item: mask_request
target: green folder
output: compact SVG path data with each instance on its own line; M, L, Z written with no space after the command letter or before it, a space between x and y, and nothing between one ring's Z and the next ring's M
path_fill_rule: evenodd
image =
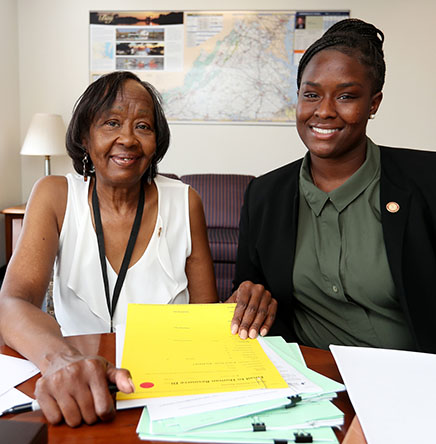
M321 392L317 394L303 394L301 395L303 399L320 397L325 398L331 395L331 398L337 397L335 393L346 390L344 385L333 380L310 369L306 365L301 354L298 344L294 343L286 343L282 337L266 337L264 339L270 348L274 351L283 359L293 366L297 370L306 377L321 388Z
M159 420L151 421L150 432L158 434L164 433L167 434L178 434L192 430L201 428L216 424L220 424L236 418L246 417L246 416L260 413L272 409L283 407L291 402L287 397L273 400L254 403L200 413Z
M147 409L144 408L137 428L137 432L141 440L179 442L196 442L203 443L207 442L222 443L272 444L276 440L284 440L291 442L295 442L295 433L311 434L314 443L321 442L339 444L332 427L322 427L307 429L281 430L252 431L227 433L211 432L210 434L189 432L177 435L163 434L158 435L150 433L149 427L150 425Z
M154 434L179 435L186 433L197 435L215 435L219 434L225 436L225 434L239 432L253 432L253 424L261 424L268 430L291 430L327 426L341 426L343 423L343 414L335 405L328 401L320 401L322 402L304 403L288 409L283 407L237 418L232 420L218 423L203 427L199 427L195 418L190 418L190 422L186 421L177 423L173 427L166 421L155 421L147 427L149 432Z

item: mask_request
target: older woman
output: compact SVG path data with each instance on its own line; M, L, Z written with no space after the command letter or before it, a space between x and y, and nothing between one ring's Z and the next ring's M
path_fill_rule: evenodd
M112 331L115 325L125 323L127 303L201 303L218 302L201 201L197 193L179 181L156 175L156 166L166 153L169 143L169 131L158 94L149 83L142 82L131 72L117 72L102 77L89 86L76 105L67 135L67 149L78 175L44 177L35 185L28 203L21 239L7 270L0 297L0 333L7 344L34 362L44 375L37 382L36 396L45 415L53 424L63 419L72 426L112 417L114 413L113 402L107 387L107 380L115 382L120 390L128 393L134 390L128 371L115 368L99 356L85 356L63 339L63 335ZM267 331L272 321L275 306L270 297L251 298L245 294L239 295L232 331L244 335L247 328ZM54 264L54 301L56 320L40 310Z
M279 301L275 331L308 345L327 349L330 344L370 346L436 352L434 277L436 273L436 186L435 179L436 153L380 147L365 136L368 119L373 119L381 103L385 72L383 49L384 34L372 25L356 19L348 19L334 25L306 51L300 62L297 79L298 90L297 131L309 150L304 158L254 180L248 188L241 218L239 247L236 270L236 285L253 294L270 293Z

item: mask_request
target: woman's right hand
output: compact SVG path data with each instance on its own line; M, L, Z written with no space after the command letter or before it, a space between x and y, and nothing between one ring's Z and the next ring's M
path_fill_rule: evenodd
M276 316L277 308L277 302L263 285L254 283L250 281L244 281L225 303L237 303L231 323L231 330L233 334L238 334L243 340L248 338L255 339L259 334L266 337L273 324Z
M103 421L111 420L115 414L114 400L108 389L108 382L116 384L118 389L126 393L134 393L134 387L129 371L125 369L117 369L110 363L100 356L85 356L78 354L57 354L53 356L48 356L49 364L46 368L43 375L36 383L35 396L47 420L54 425L64 420L71 427L79 426L82 422L93 424L99 419Z

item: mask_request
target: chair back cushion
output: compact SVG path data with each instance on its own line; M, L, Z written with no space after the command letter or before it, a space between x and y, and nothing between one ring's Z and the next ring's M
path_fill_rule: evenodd
M248 184L254 177L250 175L230 174L194 174L181 176L181 180L189 185L199 193L203 203L206 220L206 224L208 228L229 228L238 229L241 209L245 190Z

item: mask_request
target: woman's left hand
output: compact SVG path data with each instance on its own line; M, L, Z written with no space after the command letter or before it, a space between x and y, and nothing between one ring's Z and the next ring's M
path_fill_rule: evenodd
M231 325L232 334L238 334L243 339L249 337L253 339L259 335L266 336L274 321L277 310L277 301L271 295L271 293L259 284L255 284L249 281L244 281L239 287L225 303L237 303Z

